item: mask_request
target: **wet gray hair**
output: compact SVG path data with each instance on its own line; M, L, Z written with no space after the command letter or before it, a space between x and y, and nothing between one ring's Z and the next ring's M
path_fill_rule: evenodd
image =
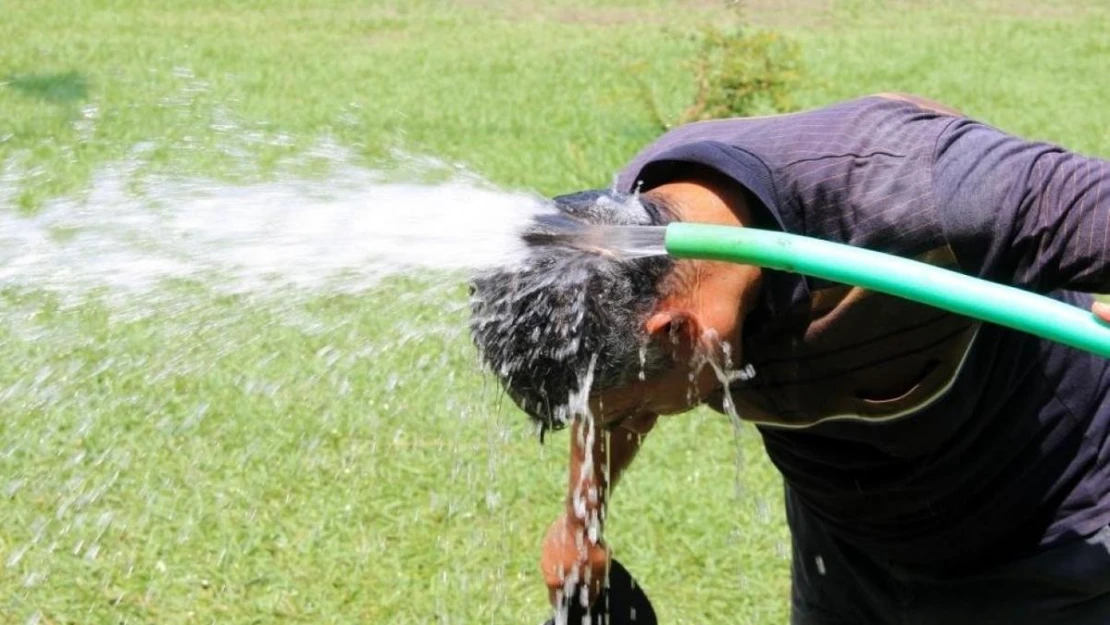
M537 245L522 265L483 272L471 279L471 334L484 366L493 372L514 402L540 425L541 438L546 429L563 429L572 417L571 399L577 394L623 386L642 376L647 379L666 370L672 364L664 352L650 342L643 325L661 295L663 279L674 265L666 255L631 258L616 257L568 246ZM663 226L673 220L673 212L659 201L608 191L587 191L553 198L557 214L534 225L537 232L564 227L560 219L580 224Z

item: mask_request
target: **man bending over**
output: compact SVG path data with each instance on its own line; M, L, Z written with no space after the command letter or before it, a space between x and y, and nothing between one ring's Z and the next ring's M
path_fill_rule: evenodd
M553 602L573 587L595 596L609 560L602 535L606 497L660 415L679 414L703 403L755 423L770 458L783 476L792 543L792 622L799 625L922 624L1110 624L1110 372L1104 359L1022 333L862 289L750 266L655 257L626 259L546 246L526 266L483 274L473 281L473 335L485 361L517 404L547 430L571 426L570 480L566 508L546 533L541 564ZM646 148L620 173L614 189L565 195L554 202L567 217L589 223L664 225L671 220L774 229L883 251L1042 293L1110 318L1088 293L1110 290L1110 163L1012 136L921 97L880 94L792 115L701 122L674 129Z

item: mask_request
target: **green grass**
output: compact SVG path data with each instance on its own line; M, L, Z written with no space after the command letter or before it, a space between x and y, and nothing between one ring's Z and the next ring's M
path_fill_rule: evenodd
M282 301L215 295L198 285L177 285L173 308L151 304L147 316L95 296L75 304L44 293L10 288L0 294L0 623L537 623L547 611L536 563L541 532L561 508L566 435L539 447L520 416L477 371L465 337L462 286L397 280L370 294ZM275 165L325 137L347 147L372 168L396 168L395 151L461 164L503 187L553 193L606 184L622 162L658 133L652 110L676 117L694 92L688 71L698 26L730 17L717 3L616 0L369 2L74 0L6 3L0 25L0 173L16 190L5 210L32 212L53 196L82 194L96 169L130 157L144 171L250 180L276 175ZM873 0L805 0L786 14L754 2L751 18L782 27L802 42L809 74L796 99L806 107L879 90L914 91L940 99L1007 129L1110 156L1110 111L1102 91L1110 13L1094 2L1042 3L1032 10L1016 0L922 3ZM699 412L663 423L625 480L613 505L610 537L617 553L644 583L665 623L783 623L787 609L787 546L778 481L750 427L741 432L739 452L726 420Z

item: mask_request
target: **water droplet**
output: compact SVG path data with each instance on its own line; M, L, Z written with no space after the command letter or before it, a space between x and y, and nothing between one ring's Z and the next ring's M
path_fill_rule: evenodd
M771 523L771 505L767 503L766 499L760 497L758 501L755 502L755 519L761 523Z
M22 584L23 588L32 588L41 584L46 578L46 574L39 572L29 572L24 578Z
M3 490L3 493L5 497L10 499L14 497L19 490L26 484L26 479L20 478L15 478L8 481Z
M13 568L19 564L31 546L28 544L15 549L6 561L6 568Z
M790 558L790 551L784 542L778 540L775 545L775 552L778 558L786 560Z

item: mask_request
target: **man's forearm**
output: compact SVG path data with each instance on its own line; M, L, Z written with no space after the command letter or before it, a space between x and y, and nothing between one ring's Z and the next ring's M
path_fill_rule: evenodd
M620 476L636 455L648 431L654 426L655 416L645 416L628 422L608 432L583 420L576 420L572 427L571 436L570 470L566 508L567 518L586 529L591 540L595 542L599 540L604 521L604 512L609 493L618 481Z

